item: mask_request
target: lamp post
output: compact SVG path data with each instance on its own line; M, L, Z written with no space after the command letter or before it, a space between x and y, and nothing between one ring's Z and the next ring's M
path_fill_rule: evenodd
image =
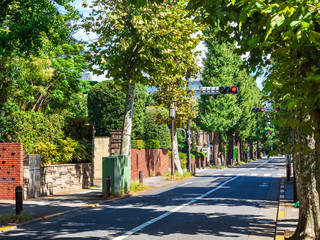
M174 134L174 122L175 116L176 112L175 114L175 108L173 103L170 107L169 112L169 116L171 119L171 150L172 148L171 155L171 175L174 176L174 157L173 150Z

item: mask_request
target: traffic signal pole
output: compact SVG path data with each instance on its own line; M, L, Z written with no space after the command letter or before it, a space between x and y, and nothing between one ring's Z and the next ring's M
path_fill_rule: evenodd
M188 121L187 127L187 131L186 135L187 141L187 163L188 171L191 172L191 139L190 128L190 124Z

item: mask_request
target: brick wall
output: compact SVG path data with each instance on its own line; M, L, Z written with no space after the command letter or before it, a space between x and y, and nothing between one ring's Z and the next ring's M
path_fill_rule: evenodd
M207 163L206 158L200 159L202 158L192 158L191 160L191 164L196 164L196 168L202 168L207 166Z
M15 199L15 187L19 186L23 187L23 143L0 143L0 199Z
M168 155L168 150L162 149L131 149L131 179L135 179L139 178L139 171L142 171L144 177L151 176L161 175L166 173L169 171L170 165L170 161Z

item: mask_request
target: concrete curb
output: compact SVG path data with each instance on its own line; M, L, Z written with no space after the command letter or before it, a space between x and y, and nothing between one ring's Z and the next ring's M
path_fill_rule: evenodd
M285 227L284 224L280 223L285 219L285 205L284 184L284 178L281 178L280 189L279 203L278 207L277 218L276 229L275 240L283 240L285 239L284 235L285 231Z
M103 204L113 202L134 196L139 195L146 191L155 189L167 186L179 181L186 180L184 179L179 179L181 180L176 180L172 182L166 183L160 186L152 187L136 193L130 194L125 195L118 198L105 200L99 203L95 203L82 206L75 209L70 210L62 212L56 213L41 217L30 220L16 225L8 226L7 226L0 228L0 233L10 231L26 225L30 224L44 220L46 220L59 216L67 214L78 211L84 209L95 207Z

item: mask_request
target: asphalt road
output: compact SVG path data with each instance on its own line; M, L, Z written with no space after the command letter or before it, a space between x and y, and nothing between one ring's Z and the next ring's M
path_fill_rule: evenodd
M0 239L113 239L117 240L126 239L130 240L137 239L248 239L256 240L263 239L274 239L275 225L279 191L280 177L285 175L284 158L271 158L252 162L235 168L222 170L212 169L202 171L197 177L178 182L164 187L148 191L140 195L88 209L83 210L40 222L27 225L20 229L0 234Z

